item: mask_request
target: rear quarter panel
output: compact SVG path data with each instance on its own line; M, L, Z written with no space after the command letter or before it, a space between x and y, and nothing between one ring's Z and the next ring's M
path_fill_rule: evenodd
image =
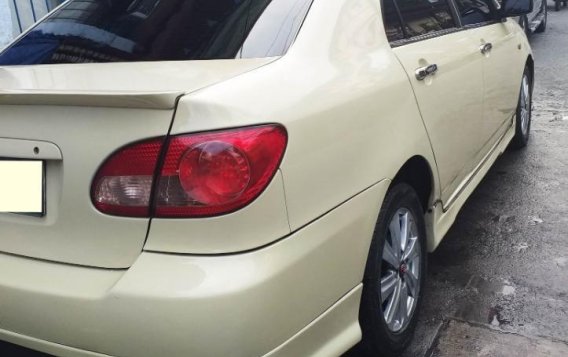
M181 99L172 129L172 134L184 133L267 123L282 123L288 131L289 143L281 166L290 231L295 231L381 180L393 178L404 163L415 155L424 156L435 173L433 154L407 76L393 54L384 33L378 0L331 0L315 1L299 36L287 55L275 62L226 82L203 89ZM207 253L213 249L201 240L195 245L182 235L169 235L166 241L161 239L166 230L155 231L156 224L176 225L179 232L191 231L192 221L153 220L149 238L153 250L171 250L175 244L177 251ZM259 236L241 234L236 244L230 244L233 250L251 249L259 245ZM232 228L231 217L225 216L216 220L216 224L229 234ZM276 237L265 232L263 238L268 245ZM250 224L271 224L265 221L249 217ZM360 237L370 242L372 230L367 237ZM369 215L378 215L378 209Z

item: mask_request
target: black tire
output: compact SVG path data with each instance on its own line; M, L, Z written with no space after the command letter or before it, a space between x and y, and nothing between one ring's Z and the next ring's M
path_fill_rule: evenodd
M543 6L544 16L542 21L536 29L535 32L538 33L542 33L546 31L547 21L547 3L545 2L543 2Z
M418 313L420 309L425 282L427 262L426 243L426 235L424 219L424 213L417 194L411 186L402 183L396 185L390 189L383 203L375 229L366 266L359 317L363 334L363 338L361 346L364 354L371 356L398 356L409 343L412 337L416 326ZM405 263L401 264L396 272L383 258L385 245L396 246L391 236L389 226L394 217L398 215L399 222L404 221L400 212L409 212L414 219L414 224L408 224L413 227L411 235L417 234L419 246L414 245L413 256L419 252L420 256L418 261L410 257ZM398 300L407 302L406 307L412 299L410 312L402 315L409 318L394 321L405 321L400 324L400 330L396 331L388 325L384 315L385 308L402 305L392 303L397 295L397 291L403 296L402 291L408 292L408 298ZM396 275L399 285L392 284L392 292L385 296L385 300L381 304L381 281L382 273L392 276ZM412 293L412 287L404 281L409 281L406 274L413 272L417 266L419 270L418 277L415 281L419 287L415 289L416 297ZM411 240L407 240L407 252L411 244ZM403 310L397 310L392 314L399 317L398 312Z
M529 67L525 67L521 83L521 88L515 117L515 135L511 143L511 147L514 149L520 149L527 146L530 136L530 132L532 117L532 103L533 81ZM523 93L525 82L524 84L525 78L528 82L528 97L529 95L528 103L524 107L526 111L526 120L523 124Z
M555 11L560 11L561 4L561 0L555 0Z

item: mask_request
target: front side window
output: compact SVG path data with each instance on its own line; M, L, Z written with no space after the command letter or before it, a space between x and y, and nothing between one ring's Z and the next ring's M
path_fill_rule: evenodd
M222 59L278 56L285 53L297 35L313 0L98 0L71 0L0 54L0 65L48 64L69 63L155 61Z

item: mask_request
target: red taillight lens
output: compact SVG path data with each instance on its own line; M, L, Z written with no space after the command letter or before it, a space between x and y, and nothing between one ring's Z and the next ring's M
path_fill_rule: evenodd
M137 143L121 149L113 155L101 166L94 180L91 191L92 199L95 206L101 212L113 215L137 217L148 217L150 212L149 208L153 183L153 177L157 167L158 159L164 139L153 139L153 140Z
M254 200L268 185L275 173L283 156L287 140L286 130L277 124L215 132L175 136L170 138L162 165L157 165L165 139L157 139L132 145L120 150L105 162L95 177L92 188L92 199L97 209L104 213L123 216L146 217L151 214L150 205L154 201L154 216L159 217L184 218L214 216L229 213L245 206ZM153 181L157 169L159 172L157 186Z
M171 139L162 169L158 186L155 212L157 217L198 217L213 216L228 213L243 207L253 201L266 187L276 172L285 150L287 138L286 132L282 126L263 126L192 135L176 136Z
M240 150L228 143L220 141L210 141L194 146L187 151L180 160L178 171L181 186L188 196L205 205L217 205L234 200L242 194L250 182L251 170L247 157Z

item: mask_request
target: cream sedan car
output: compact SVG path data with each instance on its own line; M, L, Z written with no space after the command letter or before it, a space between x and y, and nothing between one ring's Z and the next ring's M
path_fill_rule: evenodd
M33 199L40 208L0 213L0 340L59 356L338 356L360 341L369 354L397 355L408 342L415 327L425 281L427 253L436 249L461 207L500 154L510 145L524 147L529 137L534 60L527 39L517 23L506 18L530 12L531 0L478 1L462 0L70 0L0 53L0 165L20 161L39 168L34 175L41 188ZM21 186L30 179L17 169L3 172Z

